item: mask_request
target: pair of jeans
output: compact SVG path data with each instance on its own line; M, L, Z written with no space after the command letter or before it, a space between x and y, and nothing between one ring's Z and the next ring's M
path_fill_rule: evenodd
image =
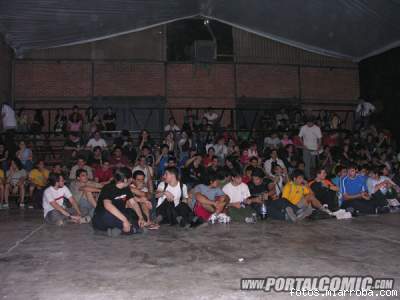
M307 149L303 149L303 160L305 167L305 175L306 179L310 179L312 178L311 174L312 176L311 172L315 170L316 166L317 158L317 156L312 154L312 151L311 151Z
M194 214L190 207L185 203L180 203L175 208L174 202L173 202L165 200L164 201L156 210L156 214L162 216L162 223L167 224L174 225L178 224L176 219L178 216L182 217L184 221L186 224L190 224L193 220Z
M92 222L94 229L102 231L107 231L105 230L110 229L117 228L122 230L123 229L123 225L122 221L109 212L105 210L104 212L99 213L95 213ZM137 225L137 220L134 213L131 209L124 209L119 211L132 223L132 224Z

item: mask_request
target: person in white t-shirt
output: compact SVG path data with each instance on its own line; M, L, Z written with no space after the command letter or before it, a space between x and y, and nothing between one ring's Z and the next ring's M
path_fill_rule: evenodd
M170 118L169 119L169 123L164 127L164 131L167 132L174 132L174 134L178 133L180 132L180 128L176 125L176 122L174 118L172 117Z
M307 179L313 178L312 177L311 171L316 168L316 159L321 149L321 144L322 136L321 129L316 125L314 123L313 119L309 118L304 126L302 126L299 133L299 137L301 138L303 145L303 161L305 165L305 175Z
M50 185L44 192L43 197L42 205L44 210L44 218L46 223L61 226L65 224L67 220L71 221L71 222L80 224L83 223L88 223L92 220L89 216L81 217L82 215L79 206L77 202L72 195L69 189L64 184L64 178L62 175L54 173L50 173L48 181ZM64 204L64 199L68 199L73 208L67 208Z
M17 125L16 119L15 112L5 101L2 105L1 113L3 129L4 130L16 129Z
M356 108L356 117L355 128L359 130L361 128L367 128L369 125L369 121L370 117L376 110L376 108L372 103L368 102L361 98L359 98L359 103Z
M179 181L179 170L175 167L166 167L164 175L164 181L157 186L156 197L158 199L156 209L157 218L156 220L158 224L163 223L174 225L178 224L183 227L192 225L194 221L194 215L188 204L189 199L188 194L187 186Z
M275 148L271 151L270 158L264 162L264 171L265 171L267 176L271 178L273 178L273 170L274 166L278 165L279 166L283 169L286 169L286 167L284 163L281 159L278 158L278 152Z
M87 148L88 148L91 150L95 148L96 147L100 147L103 151L106 147L107 149L107 144L105 140L101 137L101 135L99 131L96 131L91 139L90 138L87 144Z
M13 153L18 150L17 149L14 140L14 136L17 125L16 116L15 117L15 112L11 106L5 102L2 103L1 112L1 116L3 128L3 130L5 133L4 139L6 148L9 152L9 153Z
M231 172L231 181L224 186L222 190L228 196L230 200L228 213L232 221L245 221L246 218L252 216L252 213L255 213L251 206L253 204L250 192L247 184L242 182L242 173L238 170L233 169Z

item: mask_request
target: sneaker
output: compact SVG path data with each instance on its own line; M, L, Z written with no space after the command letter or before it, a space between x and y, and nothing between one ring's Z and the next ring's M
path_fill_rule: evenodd
M297 217L296 215L297 220L302 220L306 218L312 214L313 210L314 209L310 206L306 206L308 207L305 207L301 209L297 212Z
M161 223L163 220L163 216L161 215L157 215L157 216L154 221L156 224L161 224Z
M256 223L253 217L246 217L245 219L245 223L249 224L253 224Z
M224 213L222 213L218 215L218 222L221 224L226 224L230 223L231 219L230 216L229 216Z
M285 210L286 214L285 212L285 217L286 221L290 222L291 223L295 223L297 221L297 217L295 213L294 212L292 207L286 207Z
M7 203L3 203L1 207L1 209L5 210L9 209L9 204Z
M89 216L83 216L85 217L81 217L80 220L80 224L86 224L91 222L91 217Z
M209 223L214 224L218 221L218 215L215 213L214 213L209 217L208 221Z
M64 226L65 225L65 221L63 220L60 220L56 221L55 225L58 226Z
M200 218L196 216L192 219L192 222L190 224L190 228L195 228L200 227L198 228L208 226L208 222L205 222Z
M136 226L137 225L132 225L130 231L128 232L123 232L123 230L121 234L124 235L132 235L136 234L143 233L143 230Z
M332 211L330 211L327 204L324 204L320 209L320 211L327 213L329 215L333 215Z
M107 231L107 235L110 237L117 237L121 235L122 231L121 229L117 228L108 228Z
M28 205L28 209L34 209L34 206L32 205Z
M177 218L176 216L176 220L180 227L185 227L186 223L183 217L182 216L178 216Z
M25 209L26 208L25 203L20 203L19 206L20 209Z
M400 204L398 200L394 198L395 199L387 199L388 205L391 207L400 207Z

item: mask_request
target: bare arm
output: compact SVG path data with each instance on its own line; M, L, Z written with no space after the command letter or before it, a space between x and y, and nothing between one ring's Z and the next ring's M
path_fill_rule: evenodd
M216 202L214 201L209 200L207 197L202 194L198 192L198 193L195 194L195 198L200 204L212 206L216 207Z
M104 199L104 205L105 209L117 218L122 222L124 223L129 222L127 218L112 204L111 200L106 199L105 201Z

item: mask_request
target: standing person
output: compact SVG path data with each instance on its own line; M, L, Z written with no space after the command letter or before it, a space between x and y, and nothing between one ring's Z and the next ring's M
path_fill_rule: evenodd
M50 173L49 178L49 186L44 192L42 205L44 210L44 218L46 223L61 226L65 224L67 220L77 224L86 223L90 222L90 217L82 217L81 218L82 214L76 201L72 195L69 189L64 184L64 177L61 175L53 173ZM68 199L72 207L67 209L64 205L64 198Z
M114 173L114 181L103 187L99 196L92 223L95 230L106 231L109 236L116 236L122 233L129 235L141 232L140 227L144 226L145 222L140 208L134 199L134 196L129 187L133 178L131 172L128 168L117 168Z
M15 131L17 126L16 115L15 117L15 112L11 106L4 100L3 104L2 102L1 114L3 129L5 133L5 145L11 157L12 155L13 157L16 151L16 146L14 140Z
M321 148L321 144L322 136L321 129L316 125L314 123L313 119L309 118L304 126L302 126L299 133L299 137L301 138L303 146L303 159L305 166L305 175L307 179L311 179L311 173L316 167L317 157Z
M103 116L103 122L105 126L106 131L115 131L116 129L116 114L113 110L111 106L110 105L107 109L106 113Z
M369 102L368 102L361 98L359 98L359 103L356 108L356 119L355 126L357 130L368 127L369 123L370 116L374 113L376 109L374 105Z
M158 198L156 211L157 215L157 223L166 223L172 225L178 224L182 227L192 225L194 220L194 215L188 204L188 193L187 186L180 182L178 169L175 167L169 167L165 169L164 180L157 186L156 198Z

